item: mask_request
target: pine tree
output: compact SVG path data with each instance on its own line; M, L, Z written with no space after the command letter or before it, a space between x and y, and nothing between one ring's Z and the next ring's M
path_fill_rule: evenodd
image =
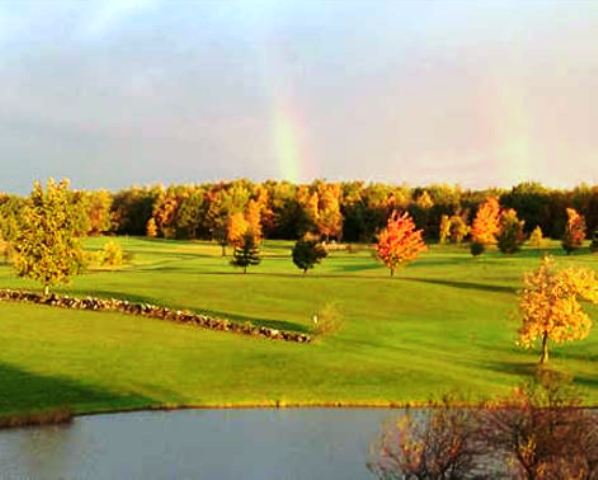
M243 241L241 245L235 247L231 264L234 266L243 268L243 273L246 273L248 266L257 265L261 262L259 247L255 239L255 237L252 233L248 231L243 238Z
M77 236L78 228L70 199L69 182L65 179L58 183L51 179L47 183L45 192L40 182L36 182L23 210L20 231L14 243L13 264L18 276L27 277L42 283L46 295L51 286L68 283L70 277L79 271L83 262L83 253Z

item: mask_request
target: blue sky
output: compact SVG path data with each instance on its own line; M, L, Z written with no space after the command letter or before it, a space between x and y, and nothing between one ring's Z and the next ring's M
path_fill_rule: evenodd
M315 178L376 180L417 184L448 182L466 186L509 185L524 180L538 180L553 186L570 186L583 181L598 184L598 2L586 1L362 1L219 1L205 2L145 0L77 1L0 1L0 140L1 190L25 192L36 178L69 176L76 187L113 189L136 183L202 181L241 177L257 179L282 178L305 182Z

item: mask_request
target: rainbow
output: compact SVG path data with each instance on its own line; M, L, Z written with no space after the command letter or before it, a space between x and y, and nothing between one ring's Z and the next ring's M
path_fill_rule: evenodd
M503 186L510 186L525 181L531 180L534 175L534 169L532 163L532 150L533 146L530 140L530 116L525 107L526 100L524 91L512 82L506 81L495 89L493 93L494 101L494 107L491 111L494 140L495 159L494 159L496 174Z
M273 134L275 155L277 160L280 178L297 184L304 173L301 171L301 167L307 156L304 149L303 133L301 127L302 124L292 108L288 98L277 98L274 102L274 106L272 114Z

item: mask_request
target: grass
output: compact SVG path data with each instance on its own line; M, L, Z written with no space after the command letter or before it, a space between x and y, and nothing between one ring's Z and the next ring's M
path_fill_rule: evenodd
M486 399L506 394L533 371L540 352L521 350L516 345L516 295L523 271L537 268L541 252L530 248L510 257L493 251L474 260L465 247L435 247L390 279L388 271L376 263L366 248L356 253L336 252L305 276L290 261L290 242L265 242L263 263L243 275L220 256L220 247L206 242L179 242L121 237L123 249L134 256L131 264L114 271L93 271L75 278L71 286L60 289L62 293L118 297L205 312L239 321L304 332L313 331L313 315L333 309L342 322L341 328L307 346L204 330L152 319L115 314L66 310L34 305L0 303L0 414L47 410L67 406L77 413L153 407L272 405L381 405L425 402L453 390L472 399ZM591 405L598 403L598 328L586 340L552 347L551 367L571 374ZM548 249L560 264L585 265L598 271L598 255L578 254L566 257L555 242ZM38 288L34 283L16 278L8 266L0 266L0 288ZM87 248L100 249L107 239L88 239ZM598 319L598 308L589 307L592 316Z

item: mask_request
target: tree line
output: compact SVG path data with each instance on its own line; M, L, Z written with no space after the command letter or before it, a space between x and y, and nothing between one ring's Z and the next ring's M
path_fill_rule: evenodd
M373 242L393 211L408 212L418 229L422 230L426 240L436 241L448 237L455 239L467 237L478 210L488 197L495 197L502 209L514 209L523 224L523 233L528 236L538 226L546 237L562 239L568 221L567 208L575 209L585 220L588 237L598 228L598 186L581 185L569 190L550 189L534 182L522 183L510 189L471 190L444 184L419 187L357 181L336 183L317 180L310 184L298 185L282 181L269 181L257 183L241 179L227 182L163 186L134 186L117 192L77 190L71 193L75 226L78 232L87 235L109 234L159 237L173 239L209 239L219 242L224 248L229 244L229 229L241 216L249 222L258 216L262 237L276 239L301 239L308 233L319 236L323 241ZM19 215L25 199L17 195L0 194L0 234L9 241L16 233Z

